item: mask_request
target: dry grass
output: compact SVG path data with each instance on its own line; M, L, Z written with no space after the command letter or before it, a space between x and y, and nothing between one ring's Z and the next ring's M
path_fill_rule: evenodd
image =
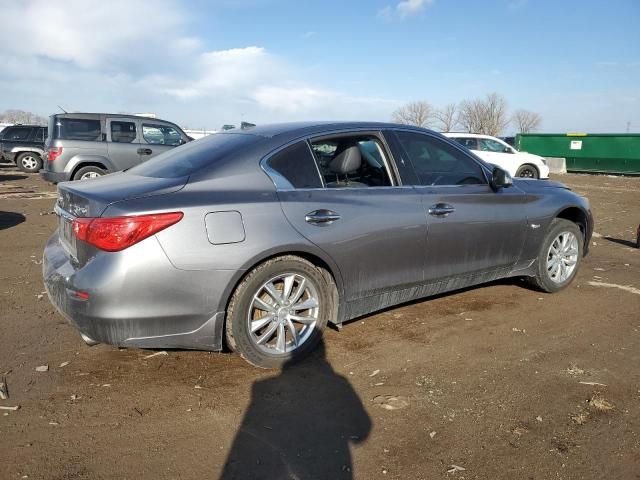
M597 411L602 412L608 412L614 410L614 405L599 394L595 394L589 401L590 405Z
M587 412L581 412L577 414L572 416L571 415L571 420L577 424L580 425L584 425L589 417L589 413Z

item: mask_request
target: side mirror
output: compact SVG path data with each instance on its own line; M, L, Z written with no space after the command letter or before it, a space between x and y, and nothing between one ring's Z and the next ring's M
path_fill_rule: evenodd
M507 153L511 154L515 153L513 149L510 147L504 147L503 153Z
M495 167L492 172L490 184L491 188L495 191L499 190L501 188L507 188L513 185L513 181L511 176L508 172L504 170L499 167Z

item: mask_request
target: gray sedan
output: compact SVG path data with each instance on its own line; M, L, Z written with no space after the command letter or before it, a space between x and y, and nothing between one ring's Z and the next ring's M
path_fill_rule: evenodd
M594 229L589 202L555 181L512 180L507 172L489 166L465 148L436 133L423 129L383 123L301 123L273 125L222 133L177 148L129 170L89 181L59 184L56 210L60 225L45 247L43 273L50 299L90 343L103 342L119 346L221 350L225 345L259 367L278 367L313 350L328 322L340 327L344 322L397 304L506 277L526 277L540 290L553 293L567 286L575 276Z

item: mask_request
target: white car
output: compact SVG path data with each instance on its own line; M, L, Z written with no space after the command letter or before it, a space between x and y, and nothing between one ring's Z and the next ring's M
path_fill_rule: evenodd
M520 152L503 141L495 137L487 135L463 133L444 133L444 135L456 141L471 150L483 160L499 167L507 171L514 177L538 178L545 179L549 177L549 170L544 159L539 156L523 152Z

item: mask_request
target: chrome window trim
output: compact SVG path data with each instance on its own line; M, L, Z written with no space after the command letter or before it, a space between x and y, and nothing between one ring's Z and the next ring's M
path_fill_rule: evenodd
M281 191L285 192L294 191L335 190L365 190L384 188L413 187L411 186L402 186L400 177L395 169L390 169L390 163L391 151L384 137L382 130L361 127L359 128L350 128L333 130L316 134L308 134L302 135L276 148L263 156L259 163L260 167L270 179L277 191ZM318 166L316 158L311 147L311 139L317 139L330 138L337 135L361 134L370 133L376 137L382 144L388 154L383 156L388 175L392 183L392 186L368 187L359 187L327 188ZM269 166L268 162L275 154L301 141L306 142L311 154L319 176L322 187L304 188L296 188L281 174Z

